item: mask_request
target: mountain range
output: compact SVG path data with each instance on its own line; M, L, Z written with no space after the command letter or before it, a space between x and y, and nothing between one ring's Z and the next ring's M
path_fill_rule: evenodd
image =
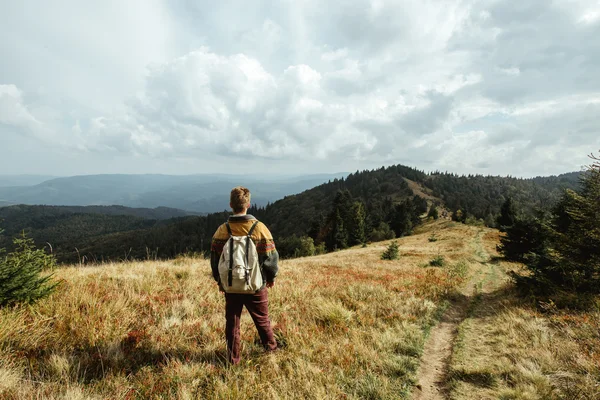
M6 231L0 237L0 248L11 248L11 238L25 231L39 246L51 248L61 262L77 262L83 259L96 261L148 258L171 258L187 252L208 252L213 231L228 217L228 194L231 187L241 183L252 188L254 205L250 211L267 225L277 239L278 248L283 257L294 256L305 237L329 248L340 248L335 242L352 244L352 238L359 225L365 240L379 240L390 235L407 235L431 209L440 209L442 218L460 214L464 217L459 222L494 225L505 199L512 198L520 214L527 215L552 207L567 189L578 189L580 173L575 172L556 176L525 179L510 177L472 175L468 176L436 172L428 173L400 165L371 170L359 171L338 178L329 176L292 177L287 181L274 179L261 181L256 177L236 180L230 176L199 176L176 177L168 183L162 175L127 176L129 175L62 178L19 189L22 196L44 193L56 203L68 193L74 193L70 201L74 203L92 198L127 199L130 204L151 204L146 208L132 208L120 206L38 206L16 205L0 208L0 227ZM183 211L199 207L202 201L209 205L214 201L211 213ZM177 208L151 207L171 200ZM297 194L290 193L316 181L320 182ZM282 195L273 202L264 198L278 193ZM119 193L109 191L118 187Z
M44 177L11 176L0 177L0 206L14 204L70 206L104 205L118 205L136 208L150 208L163 207L174 208L197 213L206 213L222 211L228 209L228 194L232 187L242 185L251 188L253 204L263 206L286 196L304 191L329 180L346 176L348 173L335 173L285 177L276 176L208 174L202 175L90 175L56 178L37 182ZM11 182L20 182L21 186L6 186Z

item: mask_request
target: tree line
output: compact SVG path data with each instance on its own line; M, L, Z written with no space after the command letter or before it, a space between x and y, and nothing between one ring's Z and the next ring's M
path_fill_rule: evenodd
M409 234L428 210L427 201L413 193L408 184L413 181L440 199L429 208L431 218L437 217L437 204L444 204L465 222L469 218L484 218L487 224L495 227L502 203L509 197L517 199L525 215L534 215L532 210L552 203L564 187L576 188L578 184L572 173L559 177L526 179L458 175L436 172L429 174L407 166L397 165L373 170L357 171L344 178L333 180L296 195L289 196L263 207L253 207L248 211L267 224L274 235L282 257L293 257L341 249L370 241L378 241ZM172 258L184 253L204 254L209 251L212 235L219 225L227 219L229 212L225 211L204 216L189 216L170 219L142 218L140 214L122 215L75 212L62 212L42 206L17 206L25 208L8 216L6 209L0 209L5 217L0 223L7 231L4 238L0 237L0 247L12 248L11 239L23 230L35 240L36 245L53 251L60 262L67 263L156 258Z
M580 186L578 190L566 189L557 203L549 209L538 208L533 215L522 212L522 205L509 199L504 203L498 222L500 229L506 232L497 249L509 260L524 263L529 273L524 275L514 275L517 285L527 293L538 295L551 296L562 293L568 295L556 297L569 306L579 306L580 301L594 299L586 296L600 293L600 160L591 154L592 163L580 177Z

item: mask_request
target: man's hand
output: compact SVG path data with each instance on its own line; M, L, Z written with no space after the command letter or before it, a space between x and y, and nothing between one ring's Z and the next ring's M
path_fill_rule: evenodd
M266 287L269 288L273 288L275 283L274 281L272 282L267 282Z
M218 282L217 281L217 285L218 287L220 292L223 293L224 293L224 291L220 283Z

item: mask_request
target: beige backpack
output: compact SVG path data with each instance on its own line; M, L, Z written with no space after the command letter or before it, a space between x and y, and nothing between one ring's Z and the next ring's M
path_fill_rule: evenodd
M263 280L260 268L256 246L251 238L251 236L258 222L257 220L252 226L246 236L233 236L229 223L225 223L229 234L229 238L224 247L219 262L218 269L223 290L227 293L250 294L256 293L263 285Z

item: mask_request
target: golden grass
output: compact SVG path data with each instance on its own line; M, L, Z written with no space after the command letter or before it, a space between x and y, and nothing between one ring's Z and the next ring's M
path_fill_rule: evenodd
M70 267L58 269L56 276L64 281L60 291L35 305L0 310L0 399L298 399L396 399L409 397L427 332L446 303L446 299L460 290L469 294L475 286L482 293L469 318L460 326L459 345L453 357L453 398L473 399L478 398L533 399L538 398L590 398L598 388L598 314L539 313L514 299L513 293L497 290L506 284L505 270L514 266L489 262L499 235L492 230L439 221L422 226L413 236L399 239L400 259L391 262L379 259L389 241L320 256L282 261L280 276L274 289L270 290L270 311L277 338L285 347L273 354L263 353L251 320L245 312L242 318L242 363L234 368L225 362L224 300L210 276L208 261L184 257L173 261L110 264L94 267ZM446 260L443 268L428 267L430 261L439 254ZM465 271L472 271L465 285ZM434 232L437 242L427 241Z
M473 302L469 317L460 325L458 339L454 349L450 370L452 399L520 399L524 400L579 399L600 399L600 311L583 312L561 311L550 307L543 313L519 297L505 278L505 271L520 268L517 264L496 262L489 263L480 271L483 279ZM498 234L491 232L483 236L483 250L494 257Z
M463 243L458 251L451 236L464 234L470 229L460 227L453 233L434 223L429 229L440 230L439 236L449 235L447 239L433 244L427 241L428 231L400 240L400 260L380 261L386 242L326 255L281 262L281 272L275 288L270 291L270 311L277 338L286 347L273 354L264 354L249 316L245 312L242 319L242 364L233 368L225 363L224 320L224 301L212 279L207 260L183 258L168 262L150 262L111 264L94 267L71 267L59 269L56 276L64 282L57 293L33 306L0 310L0 397L9 399L60 398L107 398L134 399L167 398L249 399L326 398L404 398L409 394L426 334L444 304L443 300L463 281L451 268L422 268L439 252L448 252L448 262L466 257L470 249Z

